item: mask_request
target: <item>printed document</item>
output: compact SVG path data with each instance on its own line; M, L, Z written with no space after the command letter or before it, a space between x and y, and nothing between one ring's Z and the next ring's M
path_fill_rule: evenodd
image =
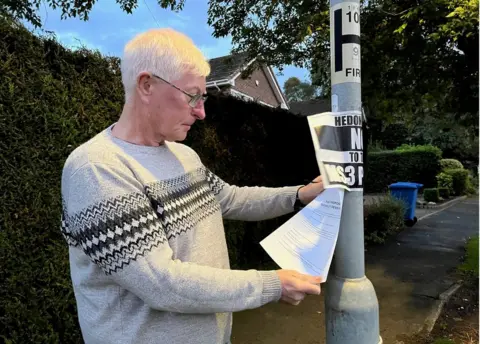
M338 236L345 189L339 188L328 188L299 212L259 243L274 261L283 269L289 269L316 276L321 276L324 283L326 281Z

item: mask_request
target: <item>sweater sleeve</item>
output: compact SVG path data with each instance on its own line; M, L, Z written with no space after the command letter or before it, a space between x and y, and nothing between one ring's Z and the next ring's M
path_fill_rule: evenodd
M256 187L239 187L234 185L230 185L212 172L204 166L210 187L216 196L221 206L223 217L231 220L254 221L260 221L270 219L290 213L294 211L294 205L296 198L297 192L301 185L295 186L279 187L275 188L255 186Z
M106 165L89 163L80 168L69 177L64 177L62 191L64 199L64 233L71 244L79 245L95 265L117 284L135 294L151 307L159 310L186 313L199 313L232 312L259 307L269 302L280 300L281 292L281 283L275 271L262 271L252 270L244 271L219 269L173 259L173 254L161 221L144 191L143 185L138 181L130 170Z

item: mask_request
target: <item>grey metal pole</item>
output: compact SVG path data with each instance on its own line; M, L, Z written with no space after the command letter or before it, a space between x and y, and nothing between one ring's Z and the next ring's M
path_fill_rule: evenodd
M373 285L365 276L363 209L363 189L345 192L340 228L331 273L326 283L325 290L326 332L327 344L372 344L383 343L379 333L379 310L377 297ZM361 92L360 39L360 5L359 1L330 0L331 57L332 85L332 112L362 111Z

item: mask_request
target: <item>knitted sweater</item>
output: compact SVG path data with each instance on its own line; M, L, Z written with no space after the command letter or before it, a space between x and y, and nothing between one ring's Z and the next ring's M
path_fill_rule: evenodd
M112 125L73 151L66 161L62 176L62 232L68 244L72 283L76 299L80 326L85 343L119 344L168 343L212 344L230 343L232 312L255 308L270 302L278 301L281 295L281 283L275 271L239 271L230 269L226 242L222 218L255 221L276 217L292 211L298 186L278 188L254 187L239 187L228 184L205 167L193 149L179 143L169 142L157 147L136 145L116 138L111 133Z

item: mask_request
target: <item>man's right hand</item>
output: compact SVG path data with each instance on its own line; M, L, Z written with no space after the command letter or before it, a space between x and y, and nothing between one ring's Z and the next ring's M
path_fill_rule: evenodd
M321 277L312 276L303 274L296 271L290 270L277 270L277 273L280 279L282 286L282 295L281 300L285 302L289 303L293 305L297 305L304 299L307 294L315 295L319 295L321 291L320 284L322 281Z

